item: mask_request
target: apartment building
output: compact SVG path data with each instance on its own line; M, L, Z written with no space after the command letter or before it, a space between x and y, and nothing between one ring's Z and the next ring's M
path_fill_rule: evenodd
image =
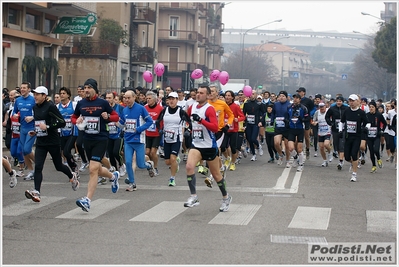
M3 59L4 63L3 80L4 85L11 88L19 84L23 80L28 80L34 86L43 85L56 90L63 86L69 87L75 95L77 87L90 77L98 81L100 91L103 92L108 89L119 91L124 87L135 87L158 88L170 85L176 88L188 89L208 78L211 69L220 69L220 57L224 52L221 43L221 34L223 30L222 15L223 3L133 2L101 2L97 3L3 3ZM70 33L52 33L61 20L67 17L77 20L93 13L98 21L87 34ZM147 84L141 75L147 70L151 71L158 62L163 63L166 69L163 76L154 78L153 84ZM191 72L198 68L204 71L204 78L194 81L190 77ZM105 20L114 22L112 28L103 26ZM48 69L41 66L40 59L47 62ZM104 32L114 39L104 41ZM27 59L23 64L25 56L32 56ZM116 37L115 32L123 32Z
M53 93L52 89L56 88L57 84L58 60L58 53L65 40L57 34L52 34L52 29L56 25L59 18L63 16L85 16L89 13L95 11L95 3L52 3L46 2L24 3L18 2L12 3L2 2L3 25L2 30L2 43L3 61L2 80L3 86L12 89L20 85L22 81L29 81L33 87L40 85L45 85Z

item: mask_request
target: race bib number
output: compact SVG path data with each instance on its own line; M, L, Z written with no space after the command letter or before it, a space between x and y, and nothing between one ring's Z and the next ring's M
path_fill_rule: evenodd
M341 121L341 119L336 119L335 122L336 127L338 130L339 124Z
M291 120L295 125L297 123L298 119L299 118L292 118Z
M109 122L108 124L109 130L109 134L116 134L118 133L118 129L116 125L116 122Z
M276 127L279 128L285 128L285 126L284 117L276 117L275 121L276 123Z
M192 135L193 141L204 141L204 136L202 128L201 127L199 128L193 128Z
M247 123L250 124L255 124L255 115L247 115Z
M354 121L347 121L347 132L350 133L356 133L357 131L357 123Z
M368 136L369 138L373 138L377 137L377 127L370 127L368 130Z
M47 130L44 130L40 129L40 124L46 124L44 119L39 121L35 121L35 131L37 136L40 137L46 136L48 135Z
M325 122L319 122L319 135L323 136L324 135L325 135L329 133L329 125Z
M71 131L72 129L72 123L70 118L66 119L64 119L66 123L65 127L61 129L63 129L65 131Z
M12 133L15 134L20 134L20 123L18 122L12 121L11 125Z
M135 133L136 131L137 124L137 120L135 119L126 119L125 124L126 128L125 132L131 133Z
M266 119L265 120L265 126L267 127L271 126L271 120L272 119L268 118Z
M91 134L98 134L100 131L100 118L98 117L85 117L86 124L85 131L86 133Z
M152 132L156 132L156 124L154 120L153 122L149 128L148 127L147 131Z
M176 138L176 134L175 131L171 130L165 130L164 133L165 142L170 143L176 141L175 138Z

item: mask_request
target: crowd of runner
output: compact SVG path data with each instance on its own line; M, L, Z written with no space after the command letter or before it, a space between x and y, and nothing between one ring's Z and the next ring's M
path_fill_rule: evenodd
M98 184L105 184L110 181L113 194L119 191L119 178L125 176L126 191L137 191L135 168L147 169L150 177L161 175L157 168L163 159L171 174L161 174L170 178L164 183L171 187L176 186L181 158L186 164L186 175L190 196L183 206L192 207L200 204L196 189L196 172L205 175L204 183L209 187L217 185L222 195L221 212L227 211L233 198L227 191L226 176L229 171L235 172L242 158L250 157L251 161L257 161L259 156L268 153L268 163L303 171L310 156L320 157L320 167L328 167L336 157L338 171L342 170L347 161L351 182L357 182L357 169L371 162L370 172L374 173L385 164L396 164L396 98L387 102L369 99L353 93L345 98L341 93L330 99L318 94L306 97L306 88L300 87L292 95L283 90L277 94L264 91L260 94L255 90L247 97L242 90L237 93L229 90L221 93L217 85L204 84L190 91L176 90L169 86L159 90L148 90L140 87L121 90L120 96L111 90L100 95L95 79L89 79L77 88L78 95L73 99L70 88L62 87L52 101L45 86L34 88L27 82L9 92L3 88L3 125L6 129L5 143L12 157L3 156L3 166L9 175L10 188L16 187L19 179L34 180L34 188L25 191L25 196L35 202L40 202L40 191L43 178L43 168L48 152L56 169L66 175L74 191L80 187L80 173L89 172L87 195L75 201L87 213Z

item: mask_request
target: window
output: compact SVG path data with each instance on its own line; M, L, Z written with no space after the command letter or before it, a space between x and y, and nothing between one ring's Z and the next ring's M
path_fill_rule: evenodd
M55 21L54 20L46 19L45 18L44 29L44 33L51 33L51 31L55 24Z
M52 58L52 48L50 47L44 47L44 58Z
M170 32L169 36L172 37L177 37L178 23L178 19L180 18L176 17L170 17Z
M18 16L18 10L13 9L9 8L8 19L8 21L9 23L19 25Z
M31 14L26 13L26 27L29 28L38 30L40 29L39 26L39 17Z
M169 69L175 71L179 70L178 69L178 48L174 48L173 47L169 48Z

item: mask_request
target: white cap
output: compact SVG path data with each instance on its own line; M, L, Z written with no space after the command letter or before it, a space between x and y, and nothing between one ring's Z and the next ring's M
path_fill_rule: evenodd
M358 100L358 96L356 94L352 94L347 98L353 100Z
M258 94L257 99L263 99L261 95L259 95Z
M48 89L46 87L42 86L38 86L37 88L33 90L33 92L43 94L48 95Z
M178 98L178 94L176 92L173 92L169 93L169 94L167 98L171 97Z

